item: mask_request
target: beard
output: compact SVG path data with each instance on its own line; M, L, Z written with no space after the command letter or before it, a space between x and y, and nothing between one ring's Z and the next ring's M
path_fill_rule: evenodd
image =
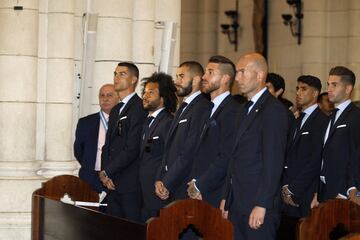
M193 88L192 87L193 79L190 80L192 81L189 81L187 86L183 87L182 87L178 85L175 87L177 87L177 91L176 92L177 96L182 97L184 97L188 95L192 92Z

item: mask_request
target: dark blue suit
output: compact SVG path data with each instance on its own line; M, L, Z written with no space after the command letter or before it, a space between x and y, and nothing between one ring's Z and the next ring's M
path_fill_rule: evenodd
M105 190L99 178L98 173L94 170L95 166L98 144L98 139L100 119L99 113L95 113L79 119L76 130L74 146L74 154L81 167L79 171L79 177L88 183L89 183L92 189L98 192Z
M190 104L189 103L177 121L174 120L170 128L162 162L157 174L157 180L161 180L170 192L170 199L174 200L187 198L187 183L191 180L190 176L196 148L198 140L204 124L210 114L211 108L211 103L200 93Z
M232 150L236 133L235 129L238 125L239 118L242 107L231 95L228 95L221 103L209 120L207 120L201 134L197 151L193 166L191 178L196 179L196 185L200 190L203 200L208 202L218 209L222 196L223 187L228 167L228 158L223 156L228 154Z
M326 184L320 183L320 191L318 197L320 201L336 198L337 194L339 193L345 196L348 189L353 186L358 187L359 169L359 163L360 159L357 158L356 153L360 145L360 110L352 103L350 103L341 114L335 123L334 126L330 132L326 142L324 146L322 158L323 160L323 167L321 172L321 176L325 176Z
M320 173L321 165L321 157L325 133L328 121L328 117L317 107L306 120L300 131L296 131L296 126L293 127L291 137L288 142L288 147L283 176L282 185L288 185L289 190L294 194L291 198L301 207L284 206L284 211L287 215L297 217L306 217L309 213L310 209L310 205L314 195L317 191L317 185Z
M109 128L107 132L105 144L102 151L102 168L113 181L116 189L115 191L110 191L108 195L108 202L107 213L120 217L132 220L140 220L140 189L138 177L138 172L139 166L138 159L140 147L140 141L143 124L147 114L142 105L142 100L135 94L127 103L119 115L120 103L113 108L110 114L109 121ZM121 130L119 133L119 125Z
M280 180L284 161L286 146L286 142L288 131L288 115L287 111L280 102L276 99L266 90L260 97L247 115L247 108L244 108L243 115L244 116L240 122L234 149L229 166L227 192L227 204L229 207L229 216L235 227L235 239L275 239L277 229L280 219L279 213L280 197ZM249 215L255 206L266 208L266 212L263 225L257 230L250 229L248 223Z
M142 193L142 214L144 222L151 217L155 217L159 209L165 206L169 202L162 200L155 195L155 189L154 184L156 180L156 174L157 170L160 166L163 155L166 139L173 117L170 113L163 109L156 117L153 121L148 131L145 130L148 128L147 122L144 126L143 135L141 139L140 156L140 166L139 175Z

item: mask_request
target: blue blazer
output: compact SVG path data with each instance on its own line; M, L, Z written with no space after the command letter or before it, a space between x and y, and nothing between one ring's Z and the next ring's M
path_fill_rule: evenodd
M221 103L210 119L208 119L203 128L200 138L192 170L192 174L191 178L196 179L196 185L200 190L203 199L218 209L222 196L222 192L228 167L228 158L223 156L231 152L236 134L235 130L238 125L239 118L242 107L242 105L235 100L229 94Z
M74 154L76 159L80 163L81 167L79 171L79 177L85 181L89 183L93 190L100 192L105 190L99 179L98 173L94 170L96 159L97 150L98 142L98 137L100 120L99 113L95 113L79 119L76 130L75 137L75 141L73 146L74 150Z
M230 211L234 210L237 213L246 215L251 213L253 207L258 206L266 208L269 211L278 211L280 206L280 180L282 172L285 154L288 129L288 115L287 111L280 102L276 99L266 90L261 96L255 104L247 116L245 107L242 115L245 116L240 122L229 167L227 186L227 203L230 207Z
M191 170L194 159L195 152L199 137L205 122L209 117L211 109L211 104L201 93L187 106L177 121L173 121L169 131L161 166L160 167L157 174L157 180L162 180L167 189L170 191L170 199L174 200L187 198L187 183L191 180L190 177Z
M120 104L116 105L111 111L109 119L109 126L106 137L106 141L102 151L102 168L113 181L117 192L121 194L126 193L133 193L140 192L140 188L138 180L138 173L139 165L138 160L140 148L140 139L144 121L148 113L143 108L142 101L136 93L128 102L125 106L120 115L119 114ZM119 132L119 125L121 130Z
M335 199L338 193L342 194L346 196L346 192L351 186L359 187L359 162L360 160L357 155L357 151L360 146L360 110L351 102L345 110L344 110L335 123L333 128L330 132L324 147L322 156L323 162L323 167L321 172L321 176L325 176L326 183L326 187L319 192L319 200Z
M308 215L310 210L310 205L314 195L317 191L317 185L320 173L321 165L321 156L323 147L324 137L328 121L328 117L317 107L307 119L300 131L296 133L296 126L294 126L291 132L291 136L288 141L288 148L285 162L282 185L287 185L291 192L294 194L293 199L301 207L293 207L284 204L284 208L283 209L288 215L298 217L304 217Z
M141 188L142 192L143 206L145 209L152 210L158 210L166 205L168 202L162 200L155 195L155 189L154 184L156 180L156 174L157 170L160 166L164 150L164 147L169 129L173 118L173 115L168 112L164 109L157 116L153 121L147 134L141 138L139 163L140 165L139 175ZM148 127L147 123L144 127L144 129Z

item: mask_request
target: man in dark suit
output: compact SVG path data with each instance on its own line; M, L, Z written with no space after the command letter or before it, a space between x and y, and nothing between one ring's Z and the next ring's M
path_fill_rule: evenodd
M100 112L92 114L82 118L80 118L77 125L74 146L74 154L81 167L79 170L79 177L83 180L89 183L92 189L100 193L105 189L99 179L98 173L100 170L102 148L105 142L105 137L108 126L108 120L111 109L119 102L119 98L114 88L114 84L104 84L99 91L99 98Z
M209 60L204 74L202 78L202 92L210 95L213 105L212 110L208 117L208 119L203 127L193 165L191 178L194 179L189 183L188 192L190 197L203 200L218 208L222 197L222 192L228 165L228 159L222 156L231 152L236 134L236 128L242 105L241 105L231 96L230 91L232 85L235 77L235 65L228 59L222 56L212 56Z
M227 184L227 188L226 209L229 209L229 217L234 226L235 239L263 239L270 240L276 238L276 231L280 221L279 207L280 203L280 179L283 167L286 145L288 122L288 118L287 111L279 101L270 94L266 87L267 63L263 56L257 53L251 53L245 55L240 58L236 66L237 73L235 78L240 92L247 96L249 101L243 109L233 151L231 155L231 161L229 165Z
M169 198L172 200L183 199L187 197L187 184L190 180L190 174L194 158L196 146L203 126L209 115L211 110L210 102L201 94L200 90L201 78L204 73L202 67L199 63L192 61L181 63L177 71L175 85L177 89L177 96L185 98L176 114L170 128L162 162L157 174L157 180L155 184L156 194L163 200Z
M351 94L355 84L355 75L349 68L338 66L331 69L329 73L328 84L328 92L329 100L335 104L335 108L331 116L326 130L322 158L322 165L320 177L320 182L318 200L323 201L329 199L339 198L348 199L355 202L359 200L357 196L359 180L359 160L356 155L360 145L360 111L351 101Z
M100 179L109 191L107 198L108 202L107 213L111 215L136 221L140 221L141 196L138 175L139 166L138 161L141 134L143 126L147 113L143 108L141 98L134 92L138 79L139 73L138 69L133 63L125 62L120 62L116 68L114 74L114 87L122 101L111 110L109 121L109 128L106 135L106 139L102 154L101 172L99 174Z
M140 166L139 175L142 193L142 219L144 222L151 217L158 216L158 211L169 202L159 199L155 194L155 189L154 185L156 178L156 174L157 170L160 166L166 140L167 136L173 117L172 113L174 113L176 109L177 98L175 93L176 89L171 76L163 73L154 73L153 75L145 80L143 94L143 108L148 111L148 117L143 127L142 136L140 146Z
M320 109L317 104L317 98L321 91L321 81L317 77L309 75L304 75L297 78L296 97L296 105L303 110L291 131L290 137L288 140L287 152L284 169L282 183L283 212L286 216L283 217L284 221L278 233L284 233L288 232L289 236L285 238L285 236L281 239L296 239L295 235L296 225L299 218L308 216L311 207L311 203L317 190L317 184L320 173L321 163L322 144L328 120L327 116Z

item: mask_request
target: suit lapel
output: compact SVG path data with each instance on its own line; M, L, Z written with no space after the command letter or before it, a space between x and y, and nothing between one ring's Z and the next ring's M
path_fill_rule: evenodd
M329 140L334 134L337 128L337 126L341 125L347 117L349 113L352 109L353 108L353 104L351 102L344 110L334 124L334 127L329 129L331 129L331 131L329 133L328 137L326 141L326 144Z

